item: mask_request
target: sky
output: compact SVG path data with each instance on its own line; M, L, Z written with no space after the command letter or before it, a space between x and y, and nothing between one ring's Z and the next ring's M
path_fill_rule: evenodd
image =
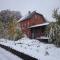
M54 19L52 17L53 10L57 8L60 8L60 0L0 0L0 11L3 10L10 9L11 10L20 11L23 16L27 14L29 10L30 11L33 12L31 11L36 11L44 15L45 18L49 21L53 21Z

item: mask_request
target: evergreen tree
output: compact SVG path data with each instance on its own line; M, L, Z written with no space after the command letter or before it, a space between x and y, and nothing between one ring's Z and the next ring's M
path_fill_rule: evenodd
M2 34L3 37L4 38L8 39L10 35L10 32L13 30L14 31L15 28L12 28L15 25L15 21L19 20L21 18L21 13L17 11L4 10L0 11L0 19L1 21L0 21L0 30L1 30L1 34L0 35ZM3 24L3 29L1 28ZM10 26L12 26L11 29L10 29ZM9 30L9 33L8 33L8 30ZM14 34L14 32L12 34ZM14 20L14 21L13 21ZM8 26L9 26L9 27ZM16 27L16 26L15 27ZM10 29L10 30L9 29ZM9 34L9 35L8 35Z
M51 42L55 44L57 45L55 46L60 46L60 14L58 13L58 9L55 10L54 8L53 17L54 18L56 19L56 22L53 22L48 25L47 31L48 33L47 34L49 37L49 42Z
M54 16L52 17L56 19L56 23L60 25L60 18L59 7L58 9L54 9L53 12L52 16Z

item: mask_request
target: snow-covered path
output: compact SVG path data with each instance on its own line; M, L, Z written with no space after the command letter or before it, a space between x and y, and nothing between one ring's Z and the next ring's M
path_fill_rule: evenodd
M15 55L14 55L11 53L0 47L0 60L23 60L21 59Z

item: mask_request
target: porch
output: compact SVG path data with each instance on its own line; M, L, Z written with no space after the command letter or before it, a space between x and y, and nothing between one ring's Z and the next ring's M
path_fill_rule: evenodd
M45 30L47 27L48 23L43 23L45 24L40 24L29 27L29 28L31 32L31 38L33 39L37 39L41 41L45 41L48 42L48 37L45 36Z

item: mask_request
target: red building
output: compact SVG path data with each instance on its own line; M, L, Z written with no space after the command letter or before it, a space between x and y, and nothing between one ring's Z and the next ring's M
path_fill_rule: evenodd
M36 38L36 39L41 37L42 36L46 35L45 34L45 30L46 26L50 23L47 23L47 22L42 14L40 14L35 11L31 12L28 12L30 13L26 16L21 18L18 22L20 25L22 32L28 36L30 38Z

